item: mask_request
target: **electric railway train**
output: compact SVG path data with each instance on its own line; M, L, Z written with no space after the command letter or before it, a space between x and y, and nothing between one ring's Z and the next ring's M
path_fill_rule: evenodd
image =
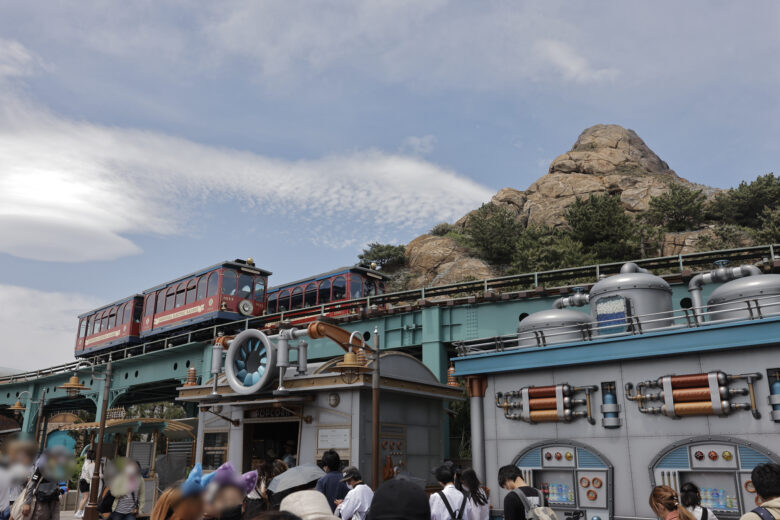
M322 314L332 316L351 312L330 304L362 297L384 293L385 275L375 270L360 266L345 267L274 288L268 288L268 278L272 273L256 266L253 259L222 262L164 283L80 315L75 350L76 357L80 357L157 339L195 327L217 322L226 322L285 313L285 319L295 318L297 322L314 319L301 316L301 309L329 304Z

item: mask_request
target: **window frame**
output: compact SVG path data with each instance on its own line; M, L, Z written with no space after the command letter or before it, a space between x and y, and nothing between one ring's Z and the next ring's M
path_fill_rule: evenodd
M350 273L348 282L349 290L348 295L350 300L354 299L358 299L363 297L363 278L355 273ZM358 289L359 294L355 295L354 288Z
M303 286L297 286L291 291L290 302L290 310L298 310L303 308ZM300 296L300 301L297 307L294 300L296 296Z
M100 332L102 332L108 330L109 316L109 310L104 310L101 314L101 321Z
M207 284L206 297L213 297L219 294L220 290L219 271L213 271L208 274L207 280ZM212 280L215 282L212 284Z
M331 297L331 301L340 301L345 299L349 294L349 285L347 279L344 275L340 275L333 278L332 280ZM336 290L336 283L340 278L343 282L343 288L344 294L339 298L336 297L335 288Z
M237 274L234 270L230 269L225 269L222 274L221 294L225 296L236 296L238 289L238 279ZM225 283L228 278L231 279L234 284L233 287L232 294L225 292L226 288L227 287Z
M272 314L277 312L278 299L280 292L276 291L268 295L267 299L266 314Z
M179 308L185 305L186 290L187 286L186 282L181 282L176 286L175 295L175 304L174 308Z
M256 302L261 303L266 300L267 282L266 277L262 276L255 276L253 282L253 294L252 299ZM261 289L258 295L258 284L260 284Z
M318 298L317 299L319 305L330 303L331 299L332 291L332 286L331 279L325 279L320 282L317 287ZM327 284L327 294L324 302L322 296L323 286Z
M290 291L287 289L283 289L279 294L278 302L279 304L279 311L277 312L285 312L290 310ZM287 304L285 309L283 311L281 308L281 304L285 295L286 295Z
M238 273L237 281L236 285L235 296L240 299L246 299L253 300L254 284L254 280L252 276L246 273ZM242 279L248 282L249 292L247 295L243 295L242 286Z
M186 283L185 294L185 301L184 305L188 305L197 301L197 289L198 281L196 278L192 278Z
M144 309L143 316L151 316L154 314L157 295L158 293L154 292L147 295L144 304ZM148 308L151 302L151 309Z
M197 280L197 285L195 301L199 301L205 299L207 295L208 275L202 275Z
M303 291L303 308L312 307L317 305L318 299L318 284L315 282L309 282L305 287ZM310 303L307 299L307 294L314 293L314 301ZM310 288L314 288L311 291Z
M172 285L165 290L165 306L164 310L167 311L175 309L175 296L176 292L175 287Z
M204 469L211 470L215 470L222 464L228 461L228 457L230 444L230 431L227 429L210 429L204 431L204 439L201 451L201 459L204 463ZM206 442L209 435L214 435L217 434L224 434L226 439L225 446L208 446ZM207 455L212 454L219 454L222 453L222 460L214 468L210 465L206 465Z

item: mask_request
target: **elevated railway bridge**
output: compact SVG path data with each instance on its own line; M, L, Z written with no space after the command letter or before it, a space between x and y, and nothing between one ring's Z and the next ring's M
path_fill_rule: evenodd
M347 330L365 332L377 329L383 349L401 349L422 360L442 381L446 380L449 360L459 343L480 338L494 338L497 343L504 341L501 337L514 333L521 316L551 307L554 300L573 291L576 286L588 287L604 276L617 273L624 262L500 277L463 283L391 293L211 326L85 358L90 363L76 362L0 378L0 414L13 415L11 408L18 400L26 408L19 418L22 431L31 434L36 430L41 404L44 409L43 417L64 410L100 411L104 399L110 408L174 399L180 386L186 381L189 369L194 368L198 383L203 383L211 377L212 345L219 336L236 334L248 328L277 329L326 316ZM767 271L780 271L780 260L775 255L776 246L769 245L639 260L635 263L664 277L673 288L673 301L676 308L685 307L683 299L688 298L686 283L693 272L710 268L715 261L727 260L733 264L755 263ZM344 354L340 348L327 339L309 341L309 359L315 361ZM59 388L75 374L87 389L72 397ZM112 360L113 376L107 392L101 379L110 354ZM23 356L23 347L15 350ZM12 358L5 364L14 365Z

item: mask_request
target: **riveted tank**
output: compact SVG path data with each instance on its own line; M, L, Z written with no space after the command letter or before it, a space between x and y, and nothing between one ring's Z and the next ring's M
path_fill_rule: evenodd
M583 341L589 333L591 318L585 313L569 309L551 309L541 311L531 314L520 321L518 328L518 345L523 347L551 345L579 341Z
M780 274L760 274L730 281L721 285L714 290L707 301L707 308L710 321L727 320L745 320L780 314Z
M672 289L664 279L654 275L632 263L626 263L619 274L607 277L594 284L589 294L589 301L592 320L597 323L598 334L612 334L626 331L631 327L640 327L644 331L666 327L673 325Z

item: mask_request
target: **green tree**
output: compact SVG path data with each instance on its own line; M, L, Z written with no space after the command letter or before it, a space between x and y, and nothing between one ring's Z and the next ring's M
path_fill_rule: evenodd
M701 236L696 242L696 249L699 251L707 251L729 249L743 247L748 239L750 230L733 224L720 224L715 226L712 235L706 234Z
M698 228L704 218L704 203L706 198L701 190L695 190L683 185L672 183L669 187L669 191L657 197L651 197L649 204L649 208L644 218L652 225L661 226L670 231L684 231Z
M433 227L428 233L435 236L445 236L452 232L458 231L455 225L444 222L442 222Z
M707 207L707 214L710 219L719 222L755 228L761 226L760 217L765 208L775 208L780 206L780 177L775 177L774 173L768 173L749 183L744 181L736 188L732 188L725 192L718 193Z
M587 199L578 198L567 209L564 215L571 230L571 235L574 240L581 242L587 252L594 255L599 262L618 261L638 257L639 249L637 242L634 238L635 224L633 219L625 213L618 196L609 194L592 195Z
M595 256L585 251L582 243L572 238L570 232L542 226L530 226L523 231L516 243L511 270L516 273L521 273L557 269L575 266L586 265L595 263Z
M387 271L391 271L400 268L406 263L405 250L405 245L399 245L374 243L370 243L366 249L363 249L362 253L358 255L359 260L365 264L376 263L378 268Z
M770 208L766 207L759 217L760 226L759 229L754 232L754 239L760 244L773 244L780 243L780 208Z
M470 239L470 243L477 251L482 259L495 264L510 264L516 241L520 234L521 230L512 213L505 208L492 203L488 203L483 205L469 216L467 229Z

